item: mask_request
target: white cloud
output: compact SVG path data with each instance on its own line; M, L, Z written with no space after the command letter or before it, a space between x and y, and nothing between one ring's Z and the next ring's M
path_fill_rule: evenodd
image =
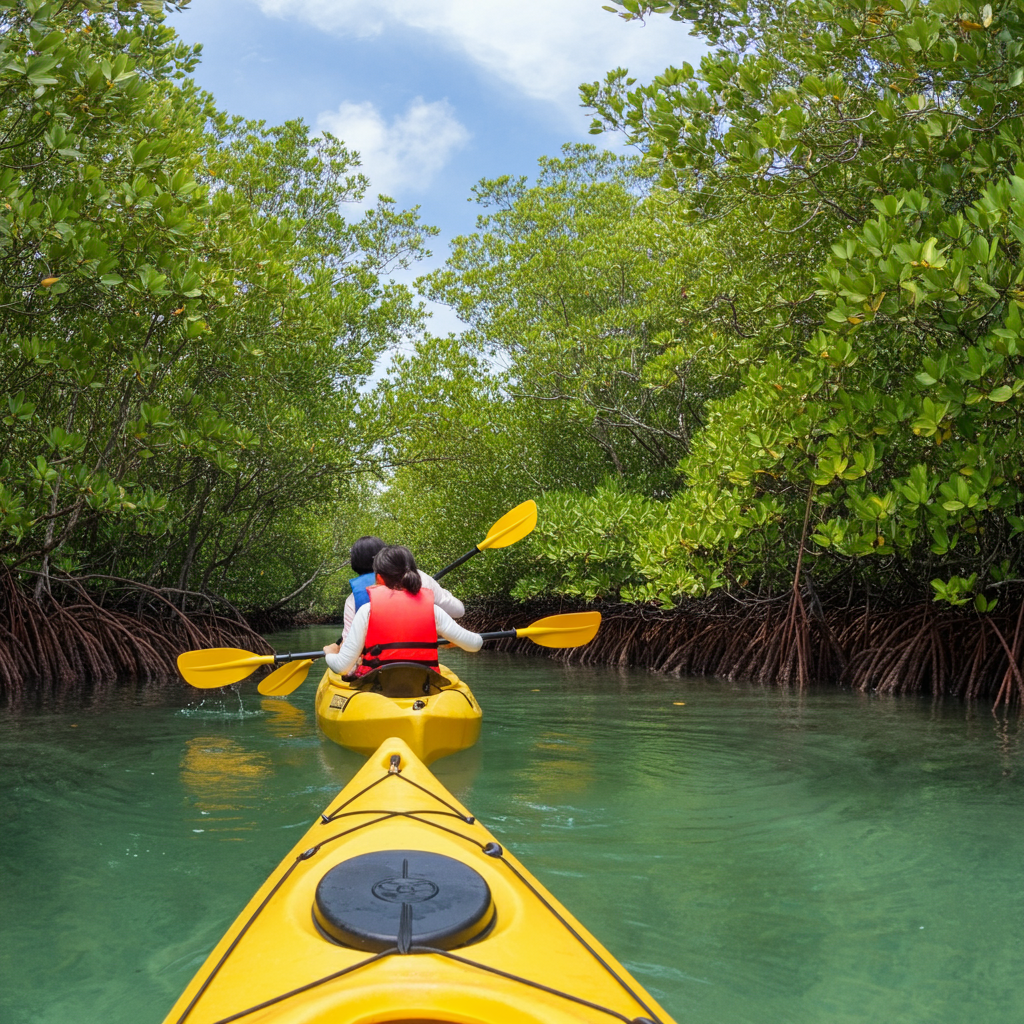
M470 134L456 117L450 104L444 100L428 103L418 97L410 105L405 113L396 117L388 124L372 102L357 103L343 102L335 111L325 111L318 116L318 127L335 135L360 154L363 172L370 178L372 192L389 194L426 188L455 152L469 140Z
M680 24L663 17L652 18L648 24L626 23L603 9L601 0L376 0L254 0L265 14L302 19L326 31L367 38L397 27L425 32L441 43L465 55L478 66L527 95L576 112L578 103L577 88L581 82L599 79L612 67L623 66L642 79L657 73L670 64L696 60L704 48Z
M265 14L286 18L296 16L325 29L365 37L379 34L390 19L389 7L394 6L386 0L370 9L362 0L254 0Z

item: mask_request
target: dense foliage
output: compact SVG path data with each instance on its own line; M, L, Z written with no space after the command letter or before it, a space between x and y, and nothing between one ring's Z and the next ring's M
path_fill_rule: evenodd
M619 69L581 90L596 132L620 131L641 155L627 158L578 144L541 163L536 181L501 176L477 186L478 230L454 241L447 265L420 281L422 295L455 308L467 327L459 336L431 337L416 298L387 277L422 254L430 230L386 199L355 221L341 212L368 187L349 148L297 121L273 127L224 115L187 78L199 56L166 27L158 3L0 0L0 557L43 592L62 574L127 577L162 587L213 592L247 608L270 608L293 593L334 597L347 543L365 530L411 544L428 570L467 550L499 515L527 496L541 500L541 524L529 542L469 564L456 585L463 593L612 598L670 606L719 591L764 593L791 585L798 563L821 595L859 601L867 593L993 608L1004 584L1020 578L1024 512L1024 261L1024 4L905 0L887 2L614 0L624 19L671 16L711 44L699 67L671 68L645 85Z
M447 266L420 282L429 297L452 305L469 326L458 339L425 338L413 357L398 360L380 390L382 408L407 408L407 418L393 457L407 461L382 499L383 518L433 566L482 538L479 532L515 502L570 486L590 492L611 472L634 481L655 482L666 496L678 478L674 467L692 432L693 383L683 370L673 387L647 381L642 367L664 347L665 303L657 288L666 275L652 254L657 226L637 217L645 185L633 164L586 147L568 147L561 159L544 159L538 184L505 178L480 183L475 198L488 212L480 218L480 234L457 239ZM472 591L502 592L520 575L533 576L520 548L475 562L460 580Z
M382 465L380 442L394 427L360 393L382 351L417 328L422 313L408 290L389 283L387 273L418 258L431 231L384 199L357 221L344 219L343 204L361 199L368 185L352 152L330 134L314 138L299 120L273 128L224 115L187 78L199 56L164 24L161 3L0 0L0 416L0 556L9 567L32 572L38 596L58 573L127 577L159 586L213 592L252 609L271 606L307 581L339 570L351 534L360 532L366 474Z
M542 523L516 591L613 596L670 604L722 588L762 590L791 583L799 554L823 594L887 593L897 600L937 599L989 609L1006 581L1020 577L1024 505L1024 353L1020 311L1024 301L1024 6L1016 0L991 5L949 0L872 2L669 3L616 0L627 19L668 13L715 46L698 67L671 68L644 86L620 70L582 90L597 132L618 129L645 154L638 166L578 150L543 166L538 182L485 182L477 198L496 206L471 238L458 240L447 268L426 282L431 295L451 303L470 324L463 346L501 364L485 401L468 390L464 402L493 424L523 424L488 441L491 460L513 467L570 455L555 490L542 500ZM453 478L476 478L481 466L470 457L448 463ZM507 467L493 493L507 492ZM484 449L464 438L467 455Z

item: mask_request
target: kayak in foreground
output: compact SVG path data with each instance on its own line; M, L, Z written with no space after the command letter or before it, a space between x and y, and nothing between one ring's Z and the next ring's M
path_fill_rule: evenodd
M468 686L442 664L438 672L414 664L397 663L377 670L349 683L331 670L326 671L319 685L315 702L318 725L328 738L346 748L366 756L373 754L383 741L393 736L402 739L419 759L428 764L442 757L473 746L479 738L482 712Z
M670 1019L628 973L440 783L400 739L386 740L261 887L223 937L166 1018L165 1024L228 1024L236 1021L272 1024L554 1024L619 1021L629 1024L669 1024Z

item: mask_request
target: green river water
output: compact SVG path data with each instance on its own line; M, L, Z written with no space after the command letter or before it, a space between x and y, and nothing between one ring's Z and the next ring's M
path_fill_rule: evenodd
M546 660L456 653L445 660L471 685L486 712L478 747L434 764L435 773L602 941L682 1024L1004 1024L1024 1021L1024 748L1018 722L996 720L988 708L827 692L795 693L703 680L667 680L642 673L562 667ZM312 712L317 671L289 700L261 699L251 682L235 691L200 693L176 686L121 690L89 704L0 715L0 1020L4 1024L156 1024L256 888L362 762L318 736ZM277 649L311 649L333 638L335 628L272 637Z

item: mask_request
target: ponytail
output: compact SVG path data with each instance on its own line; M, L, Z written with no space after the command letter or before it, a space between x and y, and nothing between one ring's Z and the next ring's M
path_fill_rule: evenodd
M420 591L422 584L414 557L407 547L399 545L384 546L375 556L373 562L373 571L382 578L387 588L403 590L414 595Z

